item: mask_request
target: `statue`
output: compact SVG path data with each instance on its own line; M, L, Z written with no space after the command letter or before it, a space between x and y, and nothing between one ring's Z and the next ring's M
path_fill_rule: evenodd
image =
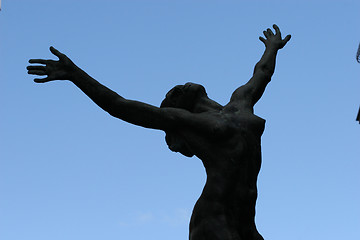
M47 75L47 77L33 79L37 83L43 83L56 80L70 80L100 107L111 115L127 122L147 128L162 130L166 133L166 142L171 150L182 154L188 157L197 156L203 163L206 170L207 178L203 191L194 207L190 222L190 240L263 240L255 225L255 207L257 196L257 179L261 164L261 136L264 130L265 120L253 114L253 107L261 97L274 72L277 52L284 47L292 36L288 35L283 40L278 26L274 25L275 34L270 28L263 32L265 37L258 38L265 44L265 52L255 67L253 77L244 85L235 90L228 104L223 106L208 97L204 87L194 83L187 83L183 85L177 85L168 92L160 107L156 107L148 104L123 98L113 91L102 85L74 64L68 57L51 46L50 50L59 60L30 59L29 63L41 65L31 65L27 67L28 73L35 75Z

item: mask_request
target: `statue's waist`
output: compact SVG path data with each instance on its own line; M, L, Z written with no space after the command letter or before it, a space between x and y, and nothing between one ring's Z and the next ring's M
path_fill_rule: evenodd
M230 200L228 203L220 201L205 199L207 198L200 197L195 206L191 218L190 227L193 229L205 223L212 222L216 222L220 224L220 222L231 223L237 229L244 227L253 226L255 225L254 221L255 213L255 201L236 201Z
M251 209L255 207L257 196L257 192L256 188L243 187L239 187L231 189L220 189L221 186L213 187L209 187L207 183L202 193L195 206L197 208L210 212L216 212L220 213L232 211L236 211L240 213L243 212L254 211Z

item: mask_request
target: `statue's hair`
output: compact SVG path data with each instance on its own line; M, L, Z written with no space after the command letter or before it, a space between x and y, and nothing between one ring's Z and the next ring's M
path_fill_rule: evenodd
M166 137L165 135L165 140L170 150L175 152L179 152L184 155L188 157L192 157L194 154L191 150L187 143L176 130L174 131L165 131ZM172 107L176 108L178 106L175 106L173 102L169 101L171 100L167 98L165 98L162 102L159 108Z

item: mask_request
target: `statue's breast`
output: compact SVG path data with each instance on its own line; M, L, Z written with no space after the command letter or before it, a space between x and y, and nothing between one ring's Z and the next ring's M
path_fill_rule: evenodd
M247 112L243 113L229 114L227 116L227 120L229 127L230 131L236 133L236 132L249 135L248 134L260 137L262 134L264 130L265 126L265 120L251 113L245 113Z

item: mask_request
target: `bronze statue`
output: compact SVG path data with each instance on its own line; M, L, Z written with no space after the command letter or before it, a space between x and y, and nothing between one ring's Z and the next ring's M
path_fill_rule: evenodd
M261 164L261 136L264 130L265 120L253 114L253 107L262 95L274 72L277 52L284 47L291 38L290 34L282 39L279 28L274 24L275 34L270 28L263 32L265 37L259 37L265 45L265 52L255 67L253 77L244 85L235 90L228 104L223 106L208 97L204 87L198 84L190 83L176 86L168 92L160 107L156 107L145 103L126 99L99 83L78 67L66 56L51 46L50 51L59 58L59 61L39 59L30 59L29 63L42 64L27 66L28 73L36 75L47 75L47 77L33 80L38 83L43 83L55 80L70 80L99 106L113 116L133 124L148 128L163 130L166 134L166 141L171 151L179 152L188 157L195 155L201 159L206 170L207 176L206 184L200 197L195 205L190 222L190 240L259 240L263 239L257 230L254 222L257 193L257 179Z

